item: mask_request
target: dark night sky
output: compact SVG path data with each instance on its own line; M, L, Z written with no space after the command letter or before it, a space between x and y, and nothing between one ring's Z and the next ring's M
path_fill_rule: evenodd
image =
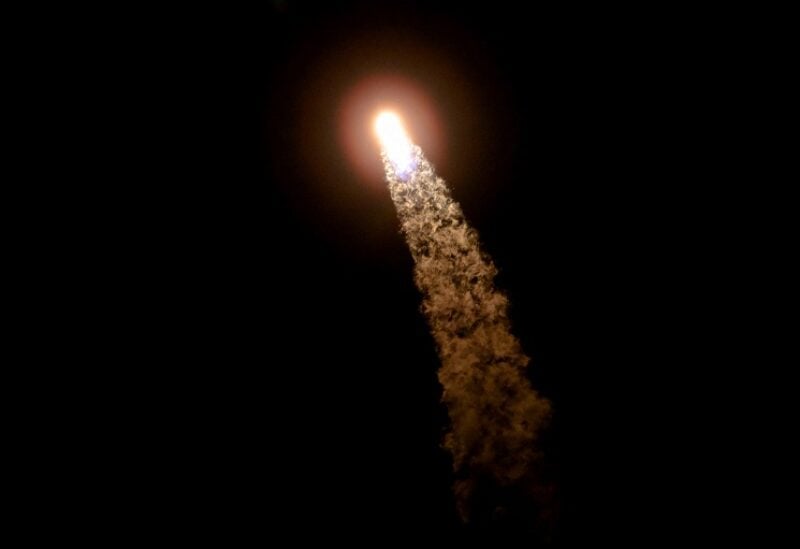
M411 258L400 234L388 192L363 180L341 149L336 109L349 86L372 73L394 71L422 84L442 123L444 147L433 160L500 270L498 285L511 297L513 329L532 359L531 381L555 406L554 424L544 443L560 513L553 535L559 547L606 541L647 541L677 535L696 521L711 521L700 503L717 481L713 462L697 448L708 436L689 416L706 395L718 368L691 352L696 340L712 338L703 319L722 302L715 277L702 268L722 245L712 229L695 238L689 234L717 195L698 184L692 160L709 152L703 139L714 116L715 95L703 85L717 66L714 47L699 50L695 24L667 13L518 7L512 2L420 6L415 3L274 1L249 14L185 17L186 31L159 68L167 79L192 81L169 101L181 107L172 132L156 137L162 154L178 158L181 167L153 183L155 264L142 275L148 282L141 297L154 303L150 332L166 349L152 351L172 366L152 371L158 386L158 456L140 480L153 483L153 513L203 537L225 540L291 534L298 539L373 540L375 547L402 536L419 542L431 533L451 540L542 536L533 525L490 520L469 530L457 525L446 454L438 447L445 420L436 379L437 358L413 288Z

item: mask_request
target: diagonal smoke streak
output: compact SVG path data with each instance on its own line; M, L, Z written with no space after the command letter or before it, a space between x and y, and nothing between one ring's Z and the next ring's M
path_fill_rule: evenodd
M460 514L463 520L469 520L470 500L478 478L489 477L501 486L510 486L530 478L532 466L539 456L534 442L550 416L550 403L533 389L524 373L529 359L522 351L518 340L511 334L507 298L494 288L493 280L497 271L489 257L481 251L476 231L469 227L459 206L451 197L443 180L437 176L419 148L413 146L413 169L406 175L397 173L386 153L382 156L391 195L415 263L415 283L423 295L422 308L434 337L441 362L438 377L443 387L443 401L450 417L450 430L445 436L444 445L452 454L456 479L454 489Z

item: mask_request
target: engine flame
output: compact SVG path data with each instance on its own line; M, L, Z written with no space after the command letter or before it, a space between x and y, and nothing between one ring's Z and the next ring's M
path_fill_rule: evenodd
M382 147L395 169L400 174L407 174L413 166L413 155L412 144L398 115L389 111L383 111L377 117L375 123L375 130Z

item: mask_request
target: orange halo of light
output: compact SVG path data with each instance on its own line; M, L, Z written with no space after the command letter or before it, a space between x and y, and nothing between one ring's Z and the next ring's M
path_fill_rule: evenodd
M392 111L401 117L406 131L411 141L421 147L425 155L435 162L442 161L444 149L442 126L431 101L420 85L407 78L396 75L380 75L362 79L345 93L338 114L339 140L346 157L362 180L377 185L382 185L384 177L380 156L380 145L374 134L375 117L382 111Z

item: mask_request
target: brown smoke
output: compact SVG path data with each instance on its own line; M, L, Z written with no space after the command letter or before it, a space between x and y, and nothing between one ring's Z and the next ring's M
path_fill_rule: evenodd
M418 147L414 147L415 167L407 177L396 174L391 162L383 155L384 165L391 195L415 263L415 283L423 295L423 309L436 343L441 365L438 376L443 388L443 401L449 412L450 430L444 440L444 447L451 452L456 479L454 489L461 517L466 521L470 514L470 501L478 478L489 477L500 486L512 486L530 478L532 468L539 456L534 442L550 416L551 404L532 388L525 374L529 359L523 352L517 339L511 334L507 298L493 286L493 280L497 271L490 258L481 251L476 231L469 227L459 206L451 197L443 180L438 178Z

